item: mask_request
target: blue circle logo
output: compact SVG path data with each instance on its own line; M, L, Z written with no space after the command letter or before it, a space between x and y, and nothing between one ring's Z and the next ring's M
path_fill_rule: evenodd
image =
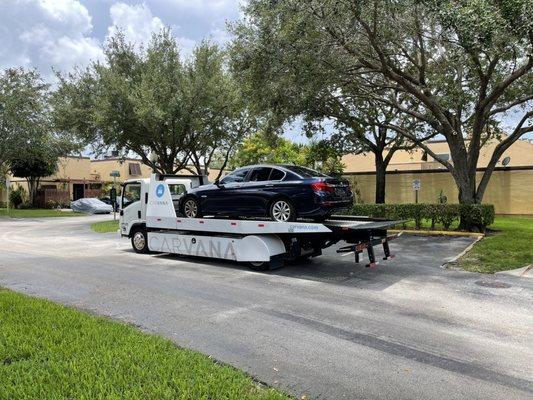
M156 191L156 195L159 199L160 198L163 196L165 189L164 185L162 184L161 184L157 186Z

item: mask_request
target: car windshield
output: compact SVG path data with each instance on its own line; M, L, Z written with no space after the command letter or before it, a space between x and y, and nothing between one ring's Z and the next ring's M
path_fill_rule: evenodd
M329 176L322 173L305 167L293 165L285 165L284 167L289 170L305 178L316 177L327 177Z

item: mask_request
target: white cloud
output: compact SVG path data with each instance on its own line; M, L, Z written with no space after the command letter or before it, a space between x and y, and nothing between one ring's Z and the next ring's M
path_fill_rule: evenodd
M93 27L91 17L87 9L77 0L1 0L0 5L0 39L2 43L0 50L0 69L20 66L37 68L47 79L52 77L52 67L61 70L69 70L75 65L86 65L90 60L102 58L102 51L98 40L89 36Z
M161 19L154 16L146 4L130 5L123 3L114 3L110 9L110 13L113 25L108 28L108 35L112 36L119 30L123 31L127 41L137 45L148 42L151 38L152 34L158 32L165 27Z

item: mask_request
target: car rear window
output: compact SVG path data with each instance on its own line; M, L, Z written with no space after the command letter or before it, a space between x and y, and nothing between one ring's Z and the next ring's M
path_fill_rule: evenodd
M276 169L272 169L269 180L275 181L280 180L284 178L285 174L283 171Z
M256 181L268 181L272 169L267 167L257 167L259 168L254 168L250 176L249 181L253 182Z
M285 168L305 178L316 177L328 177L328 176L320 172L313 170L309 168L293 165L286 165Z

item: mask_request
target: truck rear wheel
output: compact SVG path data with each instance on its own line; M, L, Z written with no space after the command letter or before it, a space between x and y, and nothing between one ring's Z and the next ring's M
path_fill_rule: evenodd
M143 228L135 228L131 236L131 240L132 246L135 252L138 253L144 254L149 252L148 245L148 239L146 230Z
M250 269L257 271L265 271L269 269L269 262L249 262L248 265Z

